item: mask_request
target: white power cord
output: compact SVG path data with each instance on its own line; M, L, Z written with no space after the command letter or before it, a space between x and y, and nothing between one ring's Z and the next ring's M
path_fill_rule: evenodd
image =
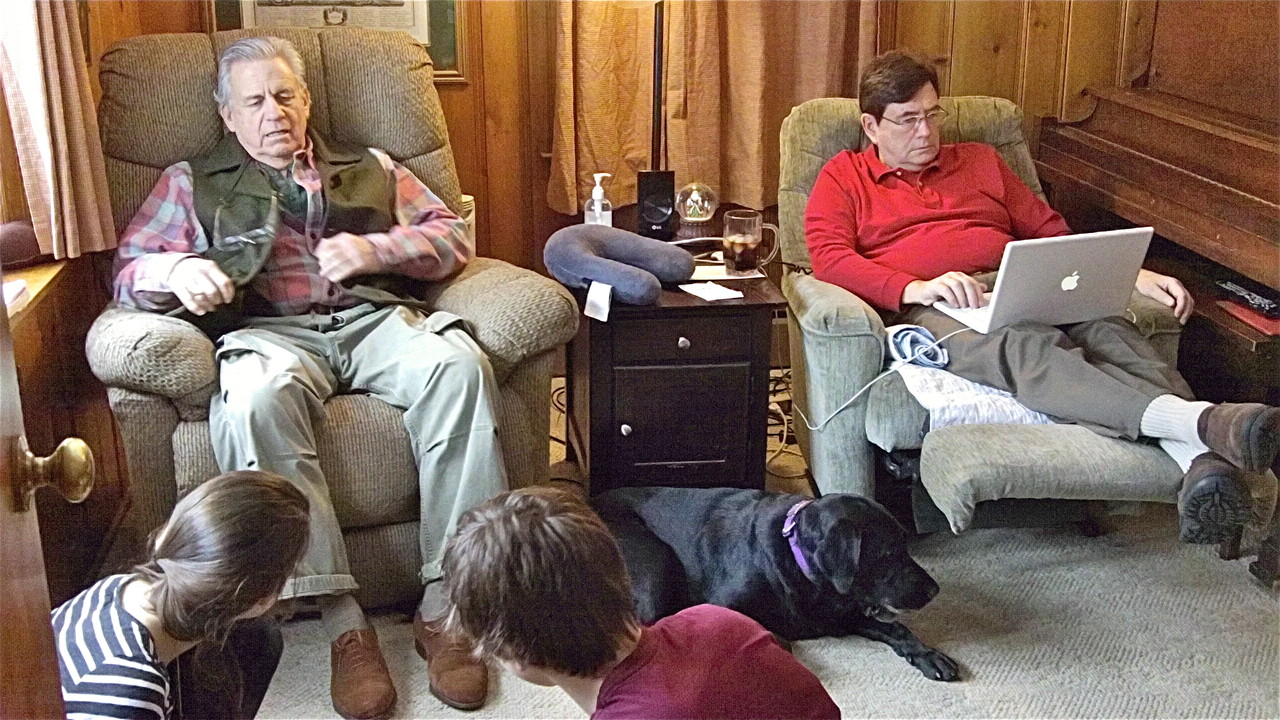
M816 425L813 425L798 406L792 405L810 431L820 431L834 418L850 406L865 392L877 382L897 371L903 366L910 363L947 339L962 332L974 330L968 327L963 327L919 348L909 357L896 360L891 364L889 368L871 380L825 419Z

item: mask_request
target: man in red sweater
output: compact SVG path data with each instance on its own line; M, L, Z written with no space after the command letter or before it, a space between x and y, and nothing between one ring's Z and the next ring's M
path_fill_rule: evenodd
M965 327L931 306L940 300L957 307L981 307L987 287L974 274L997 270L1007 242L1071 233L1063 218L1039 198L1003 163L993 147L979 143L940 144L940 128L948 114L939 105L937 73L930 63L910 53L894 51L878 57L865 71L860 88L861 127L872 144L862 152L843 151L825 164L813 188L806 211L806 240L816 278L852 291L879 310L886 322L921 325L940 338ZM941 342L951 359L947 369L962 377L1012 393L1024 406L1113 438L1155 438L1186 472L1179 497L1180 535L1185 542L1214 543L1230 537L1250 515L1250 496L1241 472L1265 472L1280 446L1280 408L1259 404L1213 404L1198 401L1176 369L1168 366L1126 318L1111 317L1062 327L1023 322L984 334L963 331ZM1169 307L1183 324L1192 315L1193 299L1179 280L1143 269L1138 276L1137 291Z

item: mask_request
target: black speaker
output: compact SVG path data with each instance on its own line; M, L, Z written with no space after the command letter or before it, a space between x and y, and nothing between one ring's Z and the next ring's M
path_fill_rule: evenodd
M643 171L638 174L637 222L639 235L662 240L671 240L675 234L677 217L675 206L674 171Z

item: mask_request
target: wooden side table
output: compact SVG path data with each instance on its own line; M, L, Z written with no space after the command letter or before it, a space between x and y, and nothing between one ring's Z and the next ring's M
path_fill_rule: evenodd
M680 290L664 290L655 306L612 305L607 323L584 318L576 337L570 342L566 359L568 456L579 464L594 493L631 485L764 488L770 337L773 310L786 306L784 297L768 279L724 281L727 286L745 293L742 299L707 302ZM581 305L586 292L575 291Z

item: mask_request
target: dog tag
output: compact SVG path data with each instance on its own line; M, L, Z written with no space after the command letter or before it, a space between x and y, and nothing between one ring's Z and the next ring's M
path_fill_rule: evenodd
M588 317L603 322L607 322L610 308L612 286L598 281L593 281L589 288L583 312Z

